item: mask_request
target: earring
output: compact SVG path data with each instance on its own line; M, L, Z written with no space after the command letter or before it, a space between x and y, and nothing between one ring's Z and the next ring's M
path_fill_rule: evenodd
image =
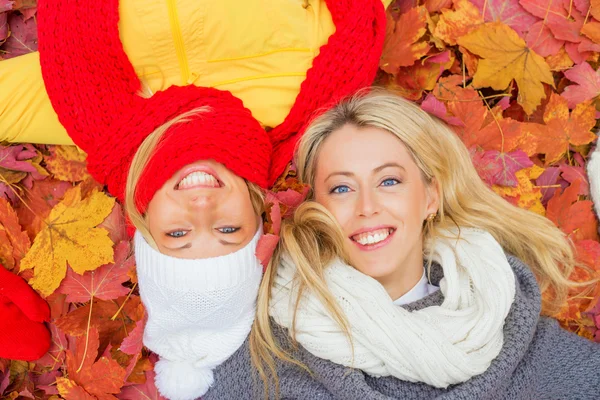
M437 215L437 213L432 213L428 215L426 219L427 222L433 222L434 218L435 219Z

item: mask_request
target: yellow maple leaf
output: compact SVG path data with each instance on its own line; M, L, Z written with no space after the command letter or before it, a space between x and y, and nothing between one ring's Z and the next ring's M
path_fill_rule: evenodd
M36 237L31 248L21 262L21 271L34 268L34 276L29 282L33 287L41 292L44 296L48 296L56 290L65 276L68 263L74 271L80 274L97 268L102 265L113 262L113 244L106 229L97 227L110 213L114 205L114 199L110 198L103 193L95 190L86 198L81 200L81 186L76 186L65 194L64 199L53 208L45 222L44 227Z
M531 181L532 179L536 179L544 172L544 168L534 165L532 166L521 170L515 173L518 183L518 187L507 187L495 185L492 187L494 191L504 197L512 198L519 207L526 209L544 216L545 214L545 208L541 202L542 196L541 189L533 185Z
M499 21L485 24L466 35L458 39L458 43L471 52L483 58L478 64L477 70L473 78L473 86L477 88L488 87L498 90L505 90L514 78L519 88L517 101L523 108L527 114L531 114L541 102L541 99L545 97L543 82L555 87L550 68L544 59L528 47L524 40L520 38L514 30Z

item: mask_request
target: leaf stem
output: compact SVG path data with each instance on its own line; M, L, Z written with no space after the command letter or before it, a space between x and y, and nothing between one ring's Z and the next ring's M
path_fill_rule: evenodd
M134 290L137 285L137 283L135 283L131 289L127 297L123 303L119 308L116 313L112 316L111 320L113 321L117 318L119 314L122 310L127 301L130 297Z

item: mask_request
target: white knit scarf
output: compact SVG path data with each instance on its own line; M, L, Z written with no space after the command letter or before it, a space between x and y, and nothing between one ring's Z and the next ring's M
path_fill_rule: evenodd
M144 345L161 357L155 366L157 387L162 395L172 400L190 400L202 396L214 382L213 369L229 358L245 341L255 316L257 294L262 275L262 268L255 254L257 243L262 231L262 226L251 241L244 248L225 256L203 259L182 259L164 255L150 246L138 231L135 235L135 254L141 299L148 313L148 321L145 327L143 338Z
M325 282L348 320L353 344L353 350L346 336L317 297L311 293L304 293L297 313L295 339L313 355L343 365L359 369L372 376L393 376L406 381L421 382L440 388L463 382L485 371L501 349L503 342L503 325L515 296L515 280L513 272L501 247L489 233L481 230L462 228L459 237L456 230L443 233L452 239L436 238L433 259L442 266L444 274L440 287L444 300L442 306L434 306L411 312L395 305L382 285L377 281L338 260L325 269ZM271 314L277 323L291 329L295 302L297 298L296 267L287 256L282 258L272 291Z

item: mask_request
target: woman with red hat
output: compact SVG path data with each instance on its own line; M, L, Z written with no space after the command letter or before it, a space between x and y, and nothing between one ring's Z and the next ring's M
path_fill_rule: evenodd
M248 334L254 321L256 297L263 269L254 253L262 232L260 221L263 205L261 190L269 186L284 170L309 117L332 102L370 84L376 72L385 32L385 12L380 0L326 1L337 29L312 63L290 112L282 123L267 132L240 100L227 91L197 86L172 86L149 97L140 95L143 86L123 48L119 34L119 1L113 0L99 2L71 0L64 2L40 1L38 10L40 60L47 93L61 123L75 143L88 153L88 171L125 205L129 219L136 228L134 239L140 294L149 316L144 335L144 344L162 358L155 366L157 388L169 399L262 397L260 389L251 394L250 358L233 354L248 354Z

